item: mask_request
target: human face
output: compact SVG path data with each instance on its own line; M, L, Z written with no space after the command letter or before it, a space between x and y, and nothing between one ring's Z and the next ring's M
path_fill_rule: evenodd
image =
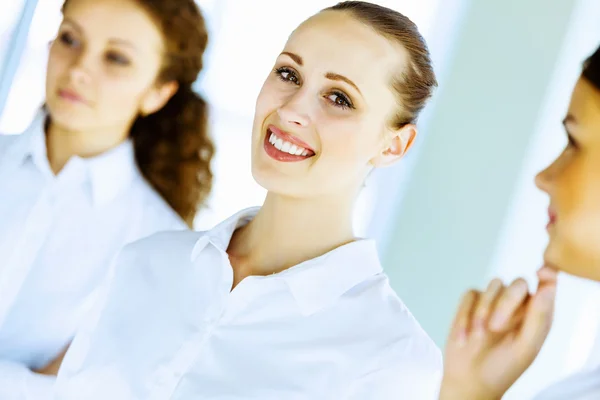
M69 0L64 13L64 18L56 38L51 45L48 63L46 85L46 102L53 122L73 131L88 131L114 129L126 129L140 113L148 114L162 107L169 97L164 87L156 84L156 79L161 67L164 48L162 33L147 13L133 0Z
M397 130L390 129L390 119L399 106L391 87L392 78L402 72L407 62L407 53L402 47L390 41L344 12L327 11L316 15L299 26L293 33L276 61L273 72L268 76L257 99L252 140L252 172L257 182L271 192L299 198L335 195L352 195L358 191L372 167L386 165L401 157L412 142L416 131L413 125Z
M550 240L544 256L546 264L573 275L600 281L600 91L582 77L577 83L573 93L567 116L564 121L565 128L569 137L569 144L556 161L536 177L536 185L550 195L550 222L548 226Z

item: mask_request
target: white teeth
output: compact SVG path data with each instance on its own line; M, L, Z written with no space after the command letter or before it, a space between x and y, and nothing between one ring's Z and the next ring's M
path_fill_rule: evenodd
M283 144L283 140L279 138L278 137L274 145L278 150L282 150Z
M300 147L292 143L286 141L276 136L272 131L269 137L269 143L279 150L290 154L295 155L307 156L309 152L307 149Z

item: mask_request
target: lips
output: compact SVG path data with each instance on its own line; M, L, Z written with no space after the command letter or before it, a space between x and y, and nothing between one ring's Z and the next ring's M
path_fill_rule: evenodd
M268 156L277 161L284 162L300 162L312 157L317 153L305 142L297 137L278 128L270 124L266 131L264 141L264 149Z
M549 208L548 211L548 215L549 221L547 227L548 228L552 227L556 223L557 217L557 215L555 211L551 208Z
M267 133L269 136L274 135L277 139L281 139L282 142L287 142L297 147L307 151L308 155L311 156L315 154L314 149L307 143L301 139L291 134L280 129L273 125L269 125L267 129Z
M85 101L82 96L81 96L75 91L68 89L60 89L58 93L59 97L68 101L76 103L85 103Z

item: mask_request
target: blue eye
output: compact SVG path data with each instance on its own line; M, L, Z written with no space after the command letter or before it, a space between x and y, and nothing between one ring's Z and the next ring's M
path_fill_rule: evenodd
M339 107L343 109L349 109L354 108L353 104L352 103L346 95L341 92L337 91L333 92L327 96L328 101L332 103L334 106Z
M295 71L289 68L285 67L281 67L276 69L275 68L274 72L278 77L281 80L288 83L292 83L297 85L300 83L297 75Z

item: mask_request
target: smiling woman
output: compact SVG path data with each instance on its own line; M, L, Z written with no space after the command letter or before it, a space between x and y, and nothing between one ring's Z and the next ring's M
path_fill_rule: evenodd
M369 171L399 161L413 144L417 131L415 119L436 85L427 48L415 25L400 13L366 2L345 2L310 17L294 31L265 80L256 102L251 144L252 172L256 181L268 191L263 207L240 211L208 232L162 233L127 246L117 261L117 273L101 302L66 354L56 387L57 399L165 398L298 399L434 399L441 374L441 354L391 288L379 261L374 241L356 237L352 229L353 204Z

